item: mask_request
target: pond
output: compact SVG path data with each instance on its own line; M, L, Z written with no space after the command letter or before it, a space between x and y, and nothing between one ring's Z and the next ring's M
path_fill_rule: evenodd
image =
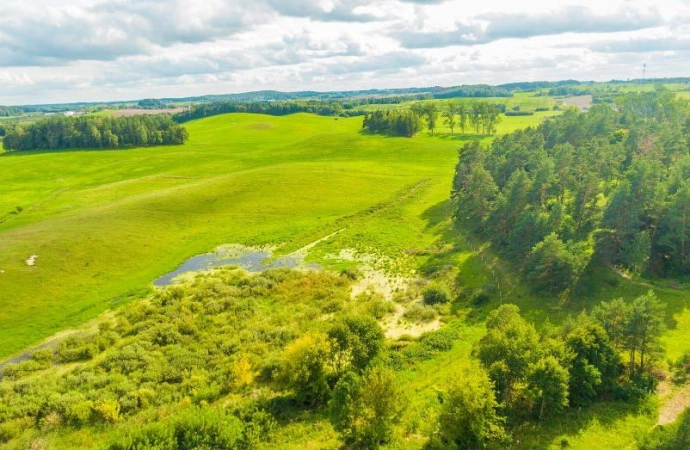
M204 271L219 267L233 265L241 267L250 272L258 272L273 268L296 268L317 269L321 267L313 262L305 265L303 252L297 252L274 258L272 249L249 247L237 244L229 244L218 247L215 251L195 256L187 260L176 269L154 281L154 285L159 287L172 285L190 275L197 272Z

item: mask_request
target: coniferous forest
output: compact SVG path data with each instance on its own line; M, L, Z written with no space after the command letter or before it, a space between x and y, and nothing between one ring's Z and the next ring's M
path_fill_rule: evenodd
M530 128L500 137L487 149L474 142L462 147L453 184L453 197L456 203L456 220L476 233L487 236L501 252L522 269L526 278L534 288L556 294L572 288L593 257L633 273L662 277L684 276L690 273L690 157L687 152L690 139L690 110L688 102L662 90L651 93L631 94L621 97L613 104L596 105L585 114L571 109L535 128Z

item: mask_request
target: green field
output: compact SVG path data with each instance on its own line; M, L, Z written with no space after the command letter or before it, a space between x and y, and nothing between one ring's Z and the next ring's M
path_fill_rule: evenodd
M361 118L335 119L298 114L287 118L237 114L215 117L187 124L191 138L185 146L108 151L39 152L0 154L0 181L5 188L0 200L0 356L9 356L61 330L81 324L126 299L148 289L155 278L170 271L191 255L207 252L224 243L279 245L279 251L289 251L347 226L374 205L384 204L397 215L386 222L373 221L366 230L348 229L337 237L339 244L348 241L348 246L376 245L394 257L410 247L422 247L433 242L434 236L423 233L428 221L424 213L448 198L451 177L461 140L440 128L434 137L425 133L413 139L361 135ZM503 133L542 120L540 115L505 119L501 127ZM414 191L401 206L395 203L405 189ZM35 266L26 265L26 258L39 255Z
M6 189L0 199L0 357L12 356L58 332L78 326L151 290L153 280L177 267L183 260L227 243L274 246L278 254L290 252L330 235L310 251L308 258L337 269L357 263L335 260L332 255L350 248L381 257L388 272L437 279L460 292L497 284L502 295L481 307L447 311L443 319L460 337L452 348L399 373L410 404L390 448L420 449L433 431L438 407L437 392L452 381L461 367L472 363L471 347L484 333L484 316L501 302L518 303L524 316L539 328L545 323L561 323L566 316L619 296L630 300L652 288L668 306L664 344L667 358L675 359L690 348L690 315L687 290L675 282L628 281L604 266L594 265L587 274L592 288L568 303L536 295L525 287L509 262L501 261L486 243L470 241L452 227L449 193L458 148L471 139L489 143L491 136L452 135L442 126L434 135L424 132L411 139L361 134L361 118L338 119L301 114L284 117L232 114L187 123L191 139L184 146L110 151L21 152L0 154L0 180ZM574 409L557 418L520 430L520 439L512 448L539 448L606 449L635 448L635 440L656 424L657 407L653 399L637 405L605 401L582 411ZM285 425L265 448L338 448L337 435L322 413L306 415ZM51 439L55 448L85 448L100 436L98 427L60 432ZM559 112L549 111L518 117L504 117L498 132L506 133L538 123ZM32 255L38 256L34 267L24 261ZM521 102L548 100L519 97Z

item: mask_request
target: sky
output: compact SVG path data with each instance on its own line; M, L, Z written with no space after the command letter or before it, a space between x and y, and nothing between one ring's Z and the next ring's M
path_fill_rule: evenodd
M568 79L599 80L642 78L645 63L647 77L690 76L690 0L579 0L575 1L491 0L0 0L0 105L123 100L220 94L270 89L286 91L309 90L323 91L402 87L447 86L466 84L499 84L507 82Z

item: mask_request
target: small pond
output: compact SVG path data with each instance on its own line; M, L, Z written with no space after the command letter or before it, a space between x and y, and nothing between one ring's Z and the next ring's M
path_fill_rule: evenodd
M213 252L195 256L187 260L176 269L154 281L154 285L159 287L172 285L185 277L181 275L189 275L196 272L204 271L219 267L233 265L241 267L250 272L258 272L273 268L298 268L317 269L321 267L316 263L304 264L304 253L294 253L274 258L271 249L248 247L236 244L230 244L219 247Z

